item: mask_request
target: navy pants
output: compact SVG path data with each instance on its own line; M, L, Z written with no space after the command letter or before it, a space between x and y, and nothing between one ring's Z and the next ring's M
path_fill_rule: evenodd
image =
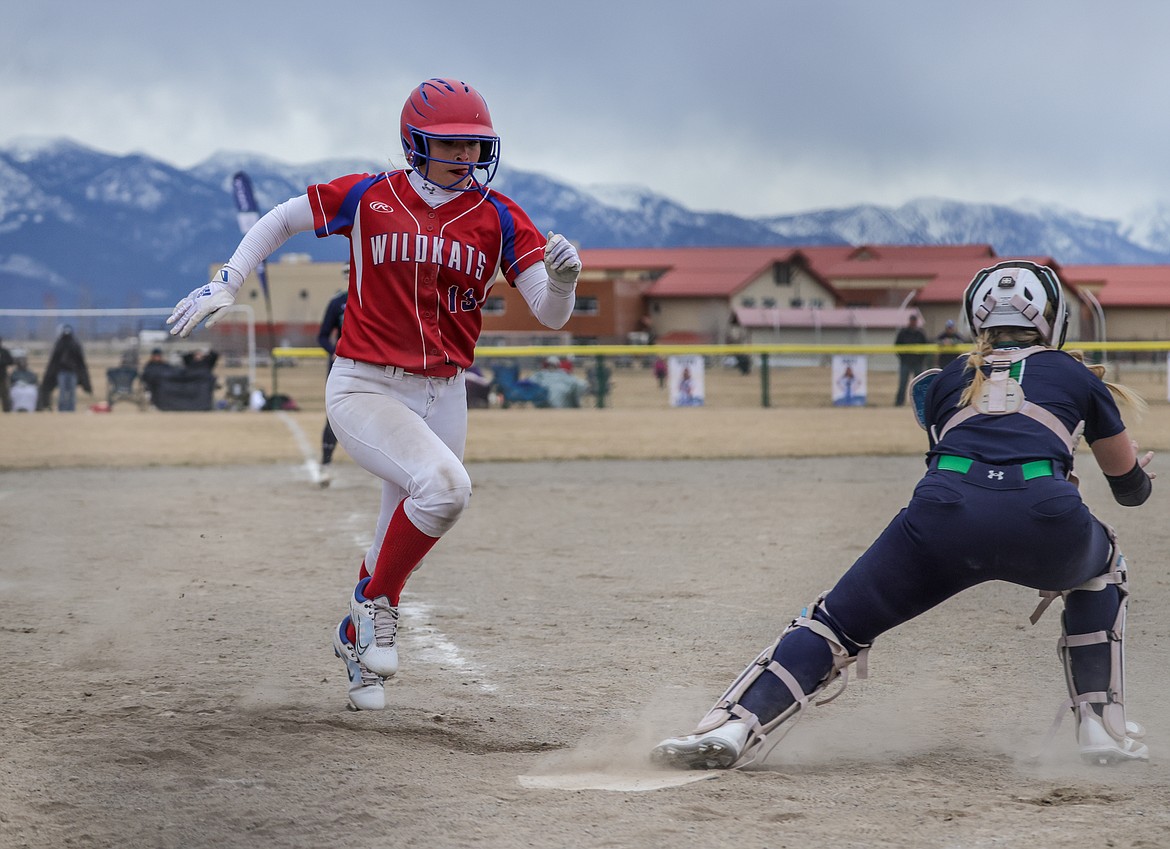
M895 406L905 405L907 389L911 380L923 370L923 358L915 357L908 360L904 355L899 357L899 380L894 402Z
M321 437L322 455L321 464L326 465L331 463L333 454L337 445L337 439L327 416ZM327 370L327 375L331 369L335 357L330 354Z
M337 445L337 439L333 431L330 421L326 418L321 440L322 450L322 458L321 463L324 465L331 463L333 454Z
M975 464L967 474L938 470L929 471L917 485L910 502L828 593L820 616L842 637L851 654L883 633L981 582L1002 580L1039 590L1069 590L1109 571L1111 543L1106 527L1090 513L1074 484L1052 475L1024 481L1018 467L991 467ZM826 641L803 627L783 637L773 657L793 674L808 694L830 673L833 661ZM1087 633L1113 627L1120 601L1119 588L1110 584L1104 590L1072 592L1065 600L1065 624L1068 633ZM766 724L795 701L785 685L772 675L762 675L740 701ZM1109 678L1109 647L1104 644L1074 649L1073 666L1077 692L1106 690ZM996 471L1007 469L1001 480Z

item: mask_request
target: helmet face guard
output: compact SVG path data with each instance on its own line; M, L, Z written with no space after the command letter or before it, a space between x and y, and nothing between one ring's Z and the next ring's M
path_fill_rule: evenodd
M416 170L423 179L443 189L458 191L479 190L494 178L500 157L500 140L493 127L486 101L474 88L458 80L433 78L422 83L412 92L403 108L400 123L401 142L408 166ZM436 157L431 154L432 142L437 139L453 141L468 140L480 142L480 155L476 162L463 162ZM469 173L451 178L431 179L431 163L466 167ZM484 172L482 178L476 174L477 170Z
M964 296L964 316L973 333L996 327L1023 327L1037 329L1046 345L1060 349L1064 344L1069 320L1068 310L1062 286L1055 272L1049 267L1022 260L1009 260L980 271L968 286Z
M411 143L409 147L404 136L403 145L408 163L423 179L443 189L457 191L473 191L485 186L494 178L499 161L500 141L497 136L463 135L449 136L426 132L408 124ZM432 155L430 148L433 139L479 141L481 145L479 159L473 163L445 159ZM432 179L430 172L432 162L447 165L465 166L469 168L468 175L452 177L448 182ZM484 171L482 178L477 175L476 171ZM465 183L469 176L471 182Z

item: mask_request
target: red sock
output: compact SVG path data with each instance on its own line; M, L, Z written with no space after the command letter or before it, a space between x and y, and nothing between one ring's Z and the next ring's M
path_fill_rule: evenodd
M359 582L370 575L368 571L366 565L364 557L360 567L359 574Z
M365 591L367 599L386 595L391 605L398 605L402 589L412 571L440 538L426 535L411 523L405 513L403 500L398 506L390 522L377 559L372 578Z

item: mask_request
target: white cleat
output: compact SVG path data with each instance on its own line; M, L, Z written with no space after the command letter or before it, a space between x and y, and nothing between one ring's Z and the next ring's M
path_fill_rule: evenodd
M354 644L348 641L347 634L350 617L346 616L334 633L333 643L335 654L345 662L347 671L349 708L353 710L383 710L385 706L385 697L383 679L363 666L358 659L354 648Z
M732 767L741 758L748 740L750 729L746 722L730 721L706 733L665 739L657 745L651 753L651 759L656 763L682 769L726 769Z
M358 659L369 670L385 678L393 677L398 670L398 657L396 638L399 613L398 608L390 605L386 596L370 599L363 595L371 579L367 576L356 586L350 602L350 615L356 631L355 652Z
M1138 723L1126 722L1127 737L1119 741L1110 736L1100 718L1093 713L1080 717L1078 725L1077 734L1081 757L1086 762L1097 765L1112 765L1132 761L1147 761L1149 756L1148 746L1136 739L1144 735L1144 731Z
M317 482L320 488L325 488L329 487L332 481L332 477L331 472L327 464L321 466L319 472Z

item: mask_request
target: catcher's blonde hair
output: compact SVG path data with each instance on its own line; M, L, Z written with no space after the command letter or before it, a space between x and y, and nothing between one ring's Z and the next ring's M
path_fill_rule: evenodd
M972 399L980 395L985 376L981 368L996 347L1028 347L1044 344L1040 332L1033 328L1006 326L991 328L981 331L977 336L966 363L966 368L973 371L972 382L964 390L959 401L959 407L970 405ZM1128 387L1105 380L1106 368L1103 364L1085 363L1083 352L1075 350L1064 351L1104 382L1116 401L1140 415L1148 409L1146 401L1137 393Z

